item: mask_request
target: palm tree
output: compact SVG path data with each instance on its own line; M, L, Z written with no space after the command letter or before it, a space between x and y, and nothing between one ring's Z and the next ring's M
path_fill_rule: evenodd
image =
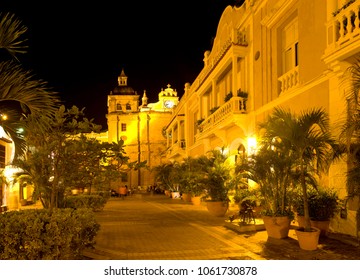
M360 125L360 103L359 99L360 85L360 58L358 58L354 64L347 69L345 78L351 82L352 87L350 91L349 90L345 96L347 103L347 117L340 136L340 139L344 141L346 145L348 157L349 170L347 176L347 187L349 196L360 195Z
M288 189L291 185L292 177L292 159L289 157L285 157L280 149L273 147L273 140L269 143L263 138L259 144L260 147L256 154L250 155L246 161L242 162L236 166L236 172L238 176L240 175L257 183L260 192L263 199L265 214L267 216L287 216L291 217L292 213L289 206L289 201L287 198Z
M299 175L299 184L301 187L304 206L305 227L305 231L311 231L311 226L310 222L307 189L308 185L306 180L307 174L318 175L328 170L329 165L333 159L339 156L337 144L330 134L328 117L323 109L310 109L301 113L298 116L285 109L275 108L272 114L262 127L265 128L265 132L264 137L270 141L276 139L273 144L287 153L285 155L293 159L293 168Z
M15 154L19 155L23 153L26 147L24 138L19 129L21 128L26 130L27 124L30 121L35 122L40 128L44 129L48 128L48 120L57 110L60 104L60 100L55 92L49 89L47 83L41 79L37 79L31 71L23 69L16 55L26 53L27 48L26 41L23 36L28 29L11 13L5 14L0 14L0 49L2 54L9 54L11 59L0 59L0 125L4 130L12 139L15 145Z

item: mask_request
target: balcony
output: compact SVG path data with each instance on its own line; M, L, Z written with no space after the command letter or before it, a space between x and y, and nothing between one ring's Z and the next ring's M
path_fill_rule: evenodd
M327 64L336 60L342 60L355 54L360 51L360 18L359 20L360 12L360 0L356 0L348 3L342 7L337 10L333 12L332 17L328 24L328 45L325 51L324 60Z
M296 88L299 84L299 69L297 65L295 68L285 73L285 74L278 78L278 79L281 84L281 90L280 94L284 93L292 89Z
M181 139L180 141L177 141L171 146L167 149L167 153L169 158L179 156L185 156L186 143L185 139Z
M197 136L197 138L202 136L206 134L212 130L216 127L225 127L227 124L232 123L237 120L237 117L247 113L246 103L248 98L238 97L232 97L231 99L220 107L200 124L198 126L200 132Z

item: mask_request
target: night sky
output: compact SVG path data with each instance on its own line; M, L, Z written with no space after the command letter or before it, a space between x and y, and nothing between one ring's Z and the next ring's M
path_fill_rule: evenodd
M106 129L107 96L117 84L117 78L123 68L128 78L128 84L142 96L145 89L150 102L156 102L158 94L169 82L181 98L186 81L192 83L203 67L203 55L206 50L211 50L212 43L222 13L227 6L235 4L235 0L147 1L67 1L36 1L0 0L0 12L13 12L28 29L26 36L29 48L28 53L19 57L25 68L33 71L37 77L48 82L49 86L58 93L67 107L74 105L85 110L86 115Z

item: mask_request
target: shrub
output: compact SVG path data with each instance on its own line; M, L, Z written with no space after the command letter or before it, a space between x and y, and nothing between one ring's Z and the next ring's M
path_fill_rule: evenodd
M84 194L86 195L82 195L70 196L66 197L64 201L64 208L71 208L75 209L84 208L89 208L93 210L94 211L99 211L103 209L105 205L108 200L109 196L98 194L92 195L94 194L88 195Z
M31 209L33 210L11 211L0 215L0 230L1 234L0 243L0 259L7 260L63 260L82 259L82 252L85 248L94 246L94 239L100 227L96 221L92 211L88 209L57 209L53 210L45 209Z

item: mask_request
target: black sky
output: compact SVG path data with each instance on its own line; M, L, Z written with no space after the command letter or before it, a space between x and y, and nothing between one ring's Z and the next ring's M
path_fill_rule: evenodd
M27 69L31 69L40 78L48 82L49 86L57 91L66 106L75 105L80 108L85 107L86 116L94 119L106 129L107 96L117 84L117 77L123 67L128 78L128 84L141 95L145 89L150 102L156 102L158 94L169 82L181 97L185 82L192 83L203 67L203 55L206 50L210 50L212 41L216 34L216 29L222 13L228 5L232 5L237 1L231 0L136 1L36 1L0 0L0 12L13 12L28 28L27 37L29 48L28 53L21 56L20 60Z

